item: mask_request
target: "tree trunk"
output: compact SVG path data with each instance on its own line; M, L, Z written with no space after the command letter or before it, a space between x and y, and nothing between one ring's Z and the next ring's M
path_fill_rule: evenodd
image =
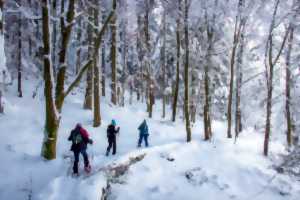
M23 96L22 89L22 16L20 12L18 20L18 70L18 97L22 97ZM21 2L20 3L21 5Z
M271 124L272 106L273 86L273 81L274 67L276 64L281 54L286 42L290 30L288 29L286 30L285 35L282 42L277 54L273 60L273 37L274 37L272 33L275 26L275 20L280 0L275 1L275 6L273 14L269 32L268 39L268 45L266 48L266 52L267 52L265 56L268 58L268 66L266 66L267 89L267 96L266 117L265 135L264 144L264 156L268 156L269 145L269 141L271 129Z
M182 11L181 10L181 0L178 0L178 16L176 22L177 25L176 30L176 35L177 51L176 68L176 77L174 95L173 99L172 112L172 121L175 122L176 118L177 106L179 89L180 73L180 36L180 15Z
M4 1L0 0L0 7L1 11L0 16L0 34L1 46L0 48L3 49L4 49L4 41L3 20L4 22L3 15L3 2ZM2 90L2 86L0 89L0 113L4 113L4 109L2 101L2 95L3 97ZM5 76L5 72L3 69L3 72L1 72L0 73L2 73L3 78L3 90L6 90L4 89L5 87L5 81L4 74ZM4 65L6 64L5 61L3 62L0 63ZM4 60L6 59L4 58L0 58Z
M293 122L291 113L290 109L291 95L290 89L291 77L290 64L290 60L293 44L293 37L294 29L293 25L290 25L290 33L288 41L288 47L286 59L286 115L287 133L287 143L289 147L291 147L293 138Z
M83 108L88 110L92 110L93 104L93 84L94 78L93 80L94 74L94 67L88 69L86 79L86 87L84 103ZM90 23L88 23L88 57L91 58L92 58L94 49L92 45L93 45L93 26L90 24L93 20L92 13L93 13L93 9L91 5L89 5L89 13L90 13L88 18L90 22ZM94 66L95 62L93 65Z
M102 92L102 96L105 97L106 93L105 91L106 87L106 67L105 54L106 56L105 49L105 43L103 43L102 46L101 54L101 58L102 74L101 84Z
M65 24L64 18L62 15L61 24L62 29L61 32L62 36L61 43L61 47L59 57L59 66L57 76L55 93L57 110L60 112L63 105L64 97L64 93L65 77L67 65L66 59L69 41L71 34L73 25L72 21L73 22L75 14L75 0L70 0L68 5L68 9L66 15L66 20L67 24ZM64 15L63 13L60 14Z
M42 10L43 32L43 37L44 53L43 51L44 59L44 75L45 87L44 85L45 102L46 118L44 134L44 139L41 153L43 157L49 160L56 158L56 147L57 133L59 125L59 117L57 114L53 92L54 83L53 76L53 70L50 59L51 59L50 50L50 43L51 37L50 39L49 22L49 4L47 0L42 0Z
M100 78L99 59L99 52L96 48L98 47L94 46L94 56L93 60L94 74L94 97L94 117L93 126L96 127L100 126L101 124L100 105L100 85L99 87L100 82ZM98 18L98 14L99 4L98 0L94 0L94 2L96 9L94 9L94 21L95 26L97 26L99 22ZM96 39L98 38L94 38L94 45L96 45ZM97 34L97 30L96 33L94 34Z
M147 84L146 91L145 96L146 94L147 109L149 118L152 118L153 107L154 101L154 81L152 78L152 74L151 63L150 58L151 60L150 52L151 54L150 43L149 23L149 15L150 9L149 0L146 0L145 5L146 9L145 7L144 30L145 37L146 51L146 58L144 63L146 67L147 75Z
M240 44L239 48L237 64L236 75L236 93L235 118L235 142L237 139L239 134L242 130L242 119L240 101L241 103L241 96L242 78L243 74L242 70L243 64L244 44L244 34L245 33L241 32Z
M161 52L162 60L161 58L162 64L162 82L163 82L162 85L163 104L162 118L165 118L166 114L166 81L166 57L165 53L166 49L166 11L163 11L163 28L162 32L163 36L163 43L161 51L163 52Z
M59 95L57 89L56 92L58 99L54 99L53 91L54 85L54 78L53 66L51 65L50 42L51 41L49 27L50 27L49 20L49 0L42 0L42 26L44 50L43 54L44 62L44 81L45 85L44 89L45 97L46 117L45 128L45 136L42 147L42 151L41 153L44 158L50 160L55 159L56 155L56 147L57 133L59 126L60 120L59 111L61 111L65 97L69 95L73 88L77 86L86 70L92 65L92 61L90 60L84 65L78 74L75 79L69 86L65 92L63 89ZM104 24L99 33L95 42L95 47L96 47L94 52L98 52L101 43L102 37L104 33L107 28L107 25L110 21L112 17L115 12L115 9L113 9ZM62 41L66 41L62 47L62 49L68 46L68 41L66 38ZM71 30L71 24L67 23L69 24L66 28L70 34ZM70 19L70 14L68 11L67 16L68 22ZM67 36L64 34L63 38ZM71 0L70 3L73 1Z
M81 41L82 39L82 31L81 33L82 25L82 21L81 16L78 20L78 24L77 37L77 41L79 45L77 45L76 54L76 64L75 68L76 67L75 71L76 75L77 75L80 69L81 63L81 46L83 45Z
M187 138L187 142L190 142L192 138L191 137L190 119L189 108L189 35L188 31L189 27L188 22L188 2L189 1L185 0L185 10L184 21L185 27L184 25L185 41L185 60L184 79L185 90L184 95L184 102L185 116L186 130Z
M212 36L211 34L207 34L209 35L208 40L209 38L208 42L209 44L206 57L206 62L204 70L204 83L205 99L203 112L204 128L204 139L206 140L210 140L212 136L211 126L210 111L210 99L209 80L209 68L211 65L212 46L213 46Z
M52 35L52 62L55 67L57 63L56 57L56 53L57 37L57 21L55 20L53 20L52 29L53 34ZM57 0L53 0L52 3L52 17L56 19L57 17Z
M117 63L117 54L116 33L116 25L117 15L115 14L111 22L111 41L112 39L111 46L111 82L112 80L111 87L111 101L115 106L117 103L117 71L116 67ZM113 7L116 8L116 1L114 1Z

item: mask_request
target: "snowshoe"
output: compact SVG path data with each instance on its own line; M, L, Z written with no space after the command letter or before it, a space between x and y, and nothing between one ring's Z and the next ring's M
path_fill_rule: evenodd
M91 166L89 165L84 167L84 171L87 173L90 173L91 171Z

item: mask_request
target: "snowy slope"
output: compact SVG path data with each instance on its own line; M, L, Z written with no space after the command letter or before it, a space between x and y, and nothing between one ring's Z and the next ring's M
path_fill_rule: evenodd
M103 121L101 127L96 129L92 127L92 113L82 109L83 96L79 91L77 95L71 95L67 100L64 108L57 147L57 159L53 161L45 161L39 156L43 137L44 109L42 89L35 99L32 99L32 92L35 85L31 83L24 88L25 97L21 99L14 96L14 88L9 88L5 111L5 115L0 116L1 143L0 148L1 163L0 168L0 200L9 199L20 200L29 199L70 200L99 199L101 195L101 189L106 183L105 174L100 172L88 178L81 177L76 179L68 176L71 166L70 159L65 155L72 155L69 150L70 144L67 140L68 134L77 122L81 122L85 126L94 140L94 145L90 146L88 150L93 168L97 169L115 162L120 163L132 156L146 153L146 158L132 166L127 174L122 178L125 183L112 185L112 192L115 199L121 200L188 199L192 200L205 199L213 200L222 199L236 199L240 200L255 199L268 199L272 200L283 199L299 200L300 196L300 183L286 176L277 174L272 167L272 162L262 156L262 149L263 135L256 133L251 129L245 130L236 144L225 138L225 122L213 122L214 138L212 142L202 142L202 121L197 122L193 129L193 142L185 144L185 129L181 120L174 124L167 120L161 120L159 110L155 110L153 119L148 121L151 134L149 148L137 149L137 127L146 116L144 104L137 103L126 108L111 107L103 98L101 110ZM118 141L118 151L116 157L106 157L104 154L106 146L106 127L112 118L116 119L121 131ZM284 146L274 140L270 145L273 158L284 151Z

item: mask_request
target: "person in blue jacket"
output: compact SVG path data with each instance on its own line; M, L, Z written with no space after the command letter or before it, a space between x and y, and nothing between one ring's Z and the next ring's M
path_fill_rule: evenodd
M147 146L148 148L148 143L149 131L148 126L145 119L144 120L140 126L138 127L139 133L138 147L141 147L141 144L143 140L144 140L146 148Z

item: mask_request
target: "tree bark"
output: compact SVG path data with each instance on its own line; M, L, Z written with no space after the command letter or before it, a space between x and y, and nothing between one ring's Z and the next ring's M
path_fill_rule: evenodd
M181 55L180 48L180 16L182 12L181 9L181 0L178 0L178 14L176 22L177 25L176 30L176 38L177 50L176 67L176 75L175 88L173 100L172 111L172 121L175 122L176 118L177 108L178 96L179 92L180 70L180 53Z
M111 41L112 39L111 46L111 82L112 80L111 87L111 101L115 106L117 103L117 71L116 67L117 63L117 54L116 33L116 25L117 15L115 14L111 22L111 26L110 24L111 30ZM116 1L113 2L113 7L116 8Z
M163 11L163 28L162 32L163 36L163 43L161 51L162 51L161 53L162 59L161 57L162 67L162 86L163 104L162 117L163 118L165 118L166 114L166 81L166 57L165 53L166 49L166 11Z
M233 96L234 76L235 72L234 69L236 53L236 49L237 49L240 38L240 34L242 26L242 24L240 14L241 3L242 1L240 0L238 4L238 9L236 17L235 24L234 33L233 44L230 61L230 81L229 88L228 101L227 120L228 124L227 133L227 138L232 138L231 130L232 122L232 112Z
M88 110L92 110L93 104L93 84L94 78L93 80L94 74L94 67L88 69L86 79L86 88L84 102L83 108ZM92 12L93 14L93 9L91 5L89 5L89 16L88 18L89 22L87 26L88 26L88 36L87 40L88 44L88 57L91 59L93 55L93 51L95 50L93 46L93 27L91 23L92 23L93 19Z
M45 103L46 117L44 135L44 139L41 153L44 158L50 160L56 158L56 147L57 133L59 125L59 117L56 109L54 97L53 92L54 85L53 74L53 67L50 60L51 59L50 50L50 39L51 41L49 27L50 27L49 20L49 9L48 11L49 6L48 0L42 0L42 19L43 37L44 53L43 51L44 59L44 77L45 87L44 85Z
M285 101L286 107L286 116L287 134L287 143L289 147L291 147L293 142L293 122L290 108L291 96L290 87L291 79L290 62L291 54L293 46L293 39L294 29L293 25L290 25L290 32L288 42L288 48L286 58L286 103Z
M100 85L100 81L99 58L99 52L100 51L96 50L96 46L94 46L95 52L94 53L93 63L94 69L94 110L94 117L93 126L96 127L100 126L101 124L100 105L100 88L99 83ZM94 4L98 8L94 10L94 18L95 26L97 26L99 22L98 18L98 14L99 4L98 0L94 0ZM94 38L94 45L96 44L96 38ZM96 33L97 35L97 30Z
M238 56L236 74L236 89L235 94L236 92L235 113L235 141L236 141L239 135L239 134L242 130L242 118L240 102L241 102L241 94L242 80L243 74L242 70L243 64L244 46L244 34L242 30L240 38L240 42Z
M22 16L20 11L18 21L18 70L17 68L18 74L18 97L22 98L21 97L23 96L22 87ZM21 3L20 1L20 5L21 7Z
M56 104L57 98L55 102L53 89L54 87L54 76L53 67L50 61L51 57L50 52L50 40L51 42L49 26L50 28L49 19L49 0L42 0L42 25L44 52L43 51L44 65L44 81L45 85L44 89L45 99L46 120L45 124L44 139L41 153L44 158L48 160L55 159L56 155L56 147L57 133L59 126L60 118L58 110L62 108L65 97L69 95L73 88L77 86L86 70L92 65L92 61L90 60L83 66L74 80L69 86L66 91L62 91L59 97L59 104ZM98 52L102 39L103 34L107 28L107 25L110 21L116 9L113 9L101 29L97 36L95 43L95 52ZM65 47L69 46L66 43Z
M267 96L266 117L265 135L264 144L264 155L268 157L269 145L269 141L271 129L271 124L272 106L273 86L273 81L274 67L276 64L281 54L289 34L289 29L287 29L279 50L275 58L273 60L273 35L272 33L275 26L275 18L277 13L278 7L280 0L275 1L275 6L269 32L268 39L268 44L266 49L268 50L267 56L268 62L268 66L266 66L267 89Z
M186 130L187 138L187 142L190 142L192 138L191 133L190 123L189 104L189 35L188 28L189 30L188 19L188 2L189 1L185 0L185 7L184 22L185 44L185 60L184 79L185 90L184 95L184 102L185 116Z
M66 59L69 41L71 34L73 26L73 22L75 14L75 0L70 0L68 5L68 9L66 15L66 20L67 24L65 24L64 19L61 19L61 25L62 29L61 31L62 35L61 42L61 47L59 55L59 66L57 76L55 93L57 110L61 113L61 107L62 109L64 99L63 98L64 94L65 76L67 65ZM64 15L63 13L60 14Z

